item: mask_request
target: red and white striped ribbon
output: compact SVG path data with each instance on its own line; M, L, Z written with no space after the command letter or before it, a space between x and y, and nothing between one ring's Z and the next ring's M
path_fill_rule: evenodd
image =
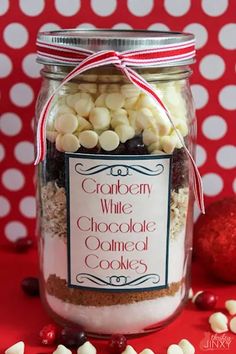
M161 46L154 49L135 50L122 52L117 52L113 50L104 50L95 53L75 46L65 46L58 44L46 44L38 39L37 44L37 57L45 62L71 64L75 66L69 74L62 80L60 84L49 98L43 108L39 118L37 129L37 152L35 166L44 159L46 152L46 122L48 114L50 110L51 104L55 96L60 90L62 86L80 74L90 69L111 64L118 68L128 79L132 83L139 88L149 96L155 100L158 109L165 113L183 146L188 157L193 170L193 188L196 200L202 212L205 213L202 182L200 174L194 160L186 146L183 137L176 128L171 118L169 111L151 85L131 67L147 67L175 63L177 66L179 61L191 59L195 56L195 42L192 40L177 44Z

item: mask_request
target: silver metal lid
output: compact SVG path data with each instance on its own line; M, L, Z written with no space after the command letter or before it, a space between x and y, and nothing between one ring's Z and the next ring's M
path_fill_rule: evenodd
M103 50L114 50L120 52L129 50L146 49L156 48L162 46L186 42L194 40L194 35L189 33L175 32L150 31L138 30L96 30L84 29L82 30L74 29L43 32L38 33L37 40L45 44L58 44L63 45L63 47L75 46L95 52ZM182 62L178 62L178 65L184 65L194 63L194 58ZM50 60L45 61L41 59L38 59L39 62L49 64Z

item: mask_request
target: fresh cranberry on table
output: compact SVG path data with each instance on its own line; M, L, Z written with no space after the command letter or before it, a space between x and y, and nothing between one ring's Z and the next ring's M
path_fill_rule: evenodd
M27 251L28 251L28 249L32 247L33 243L33 241L32 239L27 237L28 238L20 238L15 241L13 245L14 245L15 251L18 253L23 253Z
M112 354L118 354L122 353L125 349L127 345L127 340L125 336L121 334L113 334L109 340L108 345L109 352Z
M24 278L21 282L21 287L25 294L27 294L29 296L38 296L39 294L39 282L38 278L34 277L26 277L28 278Z
M49 325L45 325L41 330L39 334L41 341L42 344L46 346L49 346L54 345L57 339L58 335L58 330L56 326L57 325L51 324L47 324Z
M84 344L87 340L87 336L85 332L84 332L82 328L74 327L64 327L61 331L59 337L59 342L67 347L78 347Z
M195 306L199 309L202 310L212 310L215 306L217 302L218 297L214 294L208 291L202 291L204 292L200 292L196 297L194 301Z

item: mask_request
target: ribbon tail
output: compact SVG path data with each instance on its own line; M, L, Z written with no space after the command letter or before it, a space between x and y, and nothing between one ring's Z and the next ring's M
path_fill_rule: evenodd
M196 201L202 213L205 214L203 187L202 180L199 171L195 162L190 152L185 144L184 140L182 136L179 132L175 125L167 108L154 90L152 86L142 77L136 72L130 68L123 65L122 64L119 68L133 84L139 88L149 96L154 99L157 104L158 109L164 113L167 117L170 122L188 157L193 173L193 190Z

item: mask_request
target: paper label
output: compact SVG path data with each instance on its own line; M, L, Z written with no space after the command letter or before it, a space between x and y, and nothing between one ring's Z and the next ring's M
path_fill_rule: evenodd
M74 287L106 291L128 291L153 290L167 287L168 281L168 254L170 199L170 184L171 156L167 155L119 156L76 154L66 154L66 167L68 214L68 287Z

